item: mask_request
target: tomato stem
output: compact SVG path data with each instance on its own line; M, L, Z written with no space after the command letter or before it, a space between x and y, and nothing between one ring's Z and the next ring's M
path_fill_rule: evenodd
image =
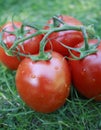
M92 26L88 26L86 27L81 25L79 26L72 26L65 23L60 19L57 17L53 17L57 22L61 24L62 23L63 25L61 27L57 26L53 27L55 28L50 28L47 30L42 29L38 30L33 34L29 35L31 36L25 37L23 38L22 36L21 39L17 39L12 46L8 49L2 46L1 42L2 43L1 41L0 43L1 45L9 55L13 55L14 52L16 52L17 54L16 50L17 46L22 43L26 40L27 40L41 34L45 34L43 38L40 43L39 54L37 56L33 56L24 54L20 54L22 53L18 52L18 55L22 55L27 57L31 57L34 60L49 60L51 57L51 53L49 52L45 52L45 50L44 49L47 42L47 38L50 34L54 32L65 31L72 30L81 31L83 33L84 39L84 46L83 51L89 53L91 53L88 42L88 34L93 35L93 37L95 33L93 28ZM23 27L26 25L22 25L21 30L19 31L23 32L23 30L24 32ZM70 50L73 49L69 47L62 44L65 47ZM75 50L80 52L82 50L76 50L75 48ZM3 30L3 32L5 31L7 30ZM16 35L16 31L14 34ZM81 56L83 54L82 52Z
M80 48L70 48L68 49L70 53L71 57L71 58L66 57L68 58L66 59L73 60L78 60L82 59L87 56L89 55L97 52L97 47L99 46L100 42L101 41L99 36L97 36L97 40L98 40L96 44L91 44L93 45L88 44L88 49L84 47L86 46L83 46ZM78 57L74 55L71 51L72 50L73 50L80 53L80 56ZM85 41L84 44L85 45ZM67 48L68 48L68 47L67 46Z
M30 36L22 38L16 41L15 42L10 48L9 51L15 48L16 48L16 47L19 43L24 42L24 41L36 36L40 34L50 33L46 35L48 35L52 33L53 32L65 31L69 30L73 30L82 31L82 27L84 26L72 26L65 24L61 27L59 27L48 30L39 30L35 33L30 35ZM87 30L87 28L85 29ZM88 33L90 32L88 29L89 32ZM46 37L46 36L45 35L45 37Z
M68 26L67 24L63 24L65 25L59 28L58 27L54 28L53 28L49 30L48 31L43 38L40 43L40 47L39 56L42 57L43 60L45 55L45 59L49 60L48 59L48 56L50 60L51 55L50 57L49 53L45 53L44 49L47 42L47 38L51 33L56 32L62 31L73 30L79 30L80 32L81 28L80 26Z
M88 40L88 36L86 30L86 29L83 25L81 28L83 34L84 40L85 50L89 50Z
M56 16L53 16L53 23L54 27L59 27L60 25L61 24L65 24L63 20L60 18Z
M16 41L15 42L10 48L9 51L15 48L16 48L16 47L19 43L24 42L24 41L36 36L43 33L47 33L47 30L42 30L38 31L36 33L32 34L31 35L20 39Z

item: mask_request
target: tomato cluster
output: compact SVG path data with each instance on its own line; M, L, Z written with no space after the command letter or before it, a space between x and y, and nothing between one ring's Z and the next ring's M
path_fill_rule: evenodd
M88 98L93 98L97 100L101 101L101 83L100 79L101 75L101 45L97 39L90 39L87 44L87 39L85 39L84 32L82 32L83 28L83 24L78 20L73 17L65 15L61 15L49 20L42 30L38 32L38 30L33 27L27 25L23 25L23 23L19 22L10 22L4 25L1 29L1 33L2 39L0 45L0 62L8 68L12 70L17 70L15 80L17 90L20 96L26 104L36 111L45 113L49 113L54 111L61 107L69 96L71 88L71 83L73 83L74 87L83 95ZM68 59L64 58L68 56ZM84 52L84 57L83 55Z

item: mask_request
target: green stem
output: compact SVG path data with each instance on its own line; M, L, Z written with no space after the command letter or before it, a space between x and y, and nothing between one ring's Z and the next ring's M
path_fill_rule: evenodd
M46 33L46 36L42 40L40 44L40 51L42 47L43 46L43 49L45 45L43 45L43 44L45 44L45 43L43 43L44 39L46 40L46 37L52 33L54 32L59 32L59 31L67 31L67 30L78 30L78 31L81 31L81 26L68 26L67 24L64 24L62 27L57 27L53 29L50 29L50 30L39 30L39 31L37 31L37 32L27 37L25 37L16 41L15 42L8 51L12 51L13 49L16 48L17 45L22 42L24 42L25 40L27 40L35 36L39 35L39 34L43 34ZM41 45L42 44L42 45Z
M72 30L76 30L80 31L81 29L81 27L79 26L69 26L66 24L65 23L62 27L58 28L59 27L51 29L45 34L45 35L40 43L40 48L39 55L44 55L45 52L44 51L45 46L47 42L46 43L47 38L51 33L56 32L63 31Z
M64 21L56 16L53 16L53 21L54 27L57 27L61 25L59 24L65 24Z
M40 43L40 53L43 53L44 52L44 48L46 44L47 37L53 32L55 31L51 30L48 32L47 32L43 38Z
M33 37L43 33L47 33L47 30L39 30L41 31L37 31L36 33L29 35L31 36L25 37L16 41L15 42L11 47L9 50L10 51L14 49L15 47L16 49L16 47L19 43L24 42L24 41L29 39Z
M88 37L85 27L82 26L81 29L83 34L84 40L85 50L89 50L88 39Z
M91 29L83 26L72 26L65 24L64 23L61 27L57 27L47 30L42 30L44 29L40 30L37 30L37 32L27 37L25 37L16 41L15 42L7 51L9 55L10 52L13 52L14 50L18 45L20 43L24 42L24 41L36 36L40 34L45 34L43 38L40 43L40 51L38 56L33 56L27 55L29 56L24 55L27 57L30 57L34 60L47 60L51 58L49 57L51 57L49 52L47 53L48 52L44 52L44 49L47 42L46 43L47 38L50 34L54 32L65 31L71 30L82 31L82 32L84 36L85 44L85 49L88 50L89 48L88 42L88 38L87 33L89 33L89 32L93 34L94 33L90 30Z

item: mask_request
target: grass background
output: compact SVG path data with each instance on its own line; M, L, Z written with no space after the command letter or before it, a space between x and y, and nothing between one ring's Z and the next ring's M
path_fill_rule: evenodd
M38 113L34 111L27 107L19 97L17 92L16 89L14 78L16 73L6 69L4 66L0 65L0 130L101 130L101 103L99 102L95 102L91 100L88 100L80 96L75 89L71 89L71 98L66 101L65 105L58 110L50 114L44 114ZM32 22L40 22L43 24L54 15L59 14L63 14L70 15L76 18L82 22L86 25L90 24L94 24L96 30L99 35L101 34L101 11L100 7L101 3L101 0L61 0L50 0L52 1L44 0L32 0L28 1L22 0L0 0L0 25L4 24L5 22L10 20L11 21L13 14L14 16L14 20Z

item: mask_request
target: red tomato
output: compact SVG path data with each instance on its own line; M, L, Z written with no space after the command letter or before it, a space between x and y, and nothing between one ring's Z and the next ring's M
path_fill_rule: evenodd
M39 112L48 113L52 112L61 107L65 102L67 97L69 96L71 79L70 72L69 68L68 63L63 57L63 56L55 52L53 52L52 55L52 59L48 61L36 61L38 62L33 61L29 58L25 58L20 64L17 71L16 76L16 85L18 92L21 97L25 102L25 103L33 109Z
M65 56L68 56L69 54L67 49L60 44L60 42L68 46L73 47L77 44L83 41L83 36L81 32L80 31L68 30L69 31L65 31L55 32L49 35L48 40L48 42L46 46L46 50L49 49L51 49L51 44L52 46L52 48L53 50L58 52ZM69 25L75 26L80 25L82 25L82 23L78 20L73 17L64 15L58 17L63 20L63 21ZM53 24L53 20L52 19L48 21L48 23L49 25ZM45 26L45 29L49 29L49 26ZM62 25L61 23L59 27L63 26Z
M35 37L34 37L23 42L22 44L18 45L18 47L17 51L20 51L21 53L28 54L34 54L38 53L39 49L39 43L42 38L42 37L43 36L39 35ZM17 69L18 66L21 61L24 57L20 57L20 61L16 56L8 56L3 48L0 45L0 60L4 65L10 69L14 70ZM13 44L16 38L17 37L13 34L7 33L9 32L4 32L3 36L3 40L7 47L10 48ZM2 29L6 29L4 30L9 31L11 32L16 30L15 29L13 25L12 26L12 22L9 22L3 26ZM29 27L24 27L25 32L26 31L28 30L28 32L23 36L25 37L29 36L34 33L36 32L36 30ZM14 26L15 25L17 29L21 29L20 28L22 24L21 22L14 22ZM20 40L20 35L19 38Z
M73 82L74 85L81 94L88 98L95 98L95 100L97 100L101 101L101 43L97 48L98 51L96 53L89 55L84 58L80 60L71 60L70 62L71 70L72 74ZM97 43L97 40L92 39L94 40L89 40L89 44L93 44ZM75 55L77 56L78 55L75 51ZM78 46L80 46L83 44L81 43L82 44Z

